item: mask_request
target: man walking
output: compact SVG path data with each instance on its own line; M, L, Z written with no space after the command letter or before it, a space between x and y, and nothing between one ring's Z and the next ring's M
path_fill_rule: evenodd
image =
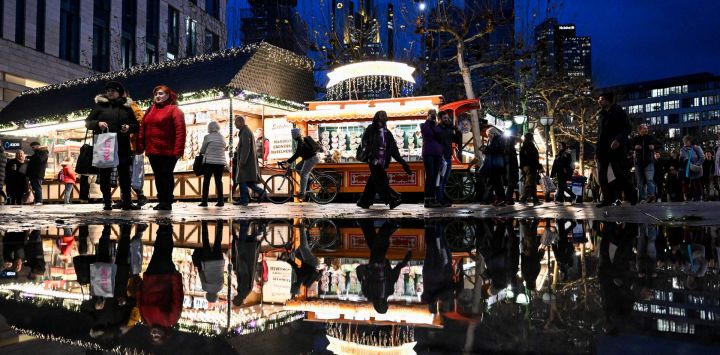
M603 196L602 202L596 207L606 207L612 205L620 205L621 201L616 194L620 189L625 192L625 198L633 205L637 204L637 195L630 181L627 154L628 135L631 131L631 126L626 112L618 105L613 103L614 94L607 92L600 95L597 102L601 108L598 118L598 138L596 156L598 167L598 174Z
M43 200L42 191L42 185L47 167L48 155L48 150L46 147L42 147L39 142L32 142L31 147L34 152L29 158L27 169L27 176L30 182L34 196L34 205L42 205Z
M649 134L649 130L647 124L641 124L638 129L639 135L633 139L634 155L634 159L637 187L640 192L640 200L644 200L649 203L657 201L656 190L653 153L657 146L657 141L653 135Z
M247 206L249 202L249 195L248 188L252 189L261 199L263 198L264 190L256 185L259 178L259 170L257 154L257 150L255 146L255 139L252 133L246 124L244 116L235 116L235 125L238 130L238 143L236 149L237 175L234 180L239 184L240 192L240 200L232 203L238 205Z

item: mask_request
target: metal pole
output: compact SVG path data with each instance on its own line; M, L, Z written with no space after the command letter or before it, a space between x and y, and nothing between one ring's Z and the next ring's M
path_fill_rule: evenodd
M546 174L550 174L549 167L549 146L548 142L549 138L549 125L544 125L545 134L546 156L546 167L545 172Z
M227 268L228 277L227 278L227 301L226 299L227 307L227 318L226 333L229 334L230 332L231 323L232 299L232 273L233 267L232 258L232 254L231 255ZM230 238L230 250L227 252L232 253L232 238L233 225L233 221L231 218L229 222Z
M234 124L233 109L232 90L227 90L226 92L229 98L229 142L230 160L230 172L229 195L229 203L233 202L233 192L234 178L233 170L234 166L233 159L235 152L233 145L233 130Z

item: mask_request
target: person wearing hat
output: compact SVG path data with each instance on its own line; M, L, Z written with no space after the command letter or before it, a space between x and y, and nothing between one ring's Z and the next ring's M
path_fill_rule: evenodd
M127 99L123 96L126 90L118 81L110 81L105 84L103 93L95 97L96 106L86 120L86 128L93 131L94 136L106 132L117 133L117 144L119 163L117 169L123 210L140 209L131 203L131 178L130 171L132 163L132 152L130 142L130 133L138 133L138 123ZM100 185L103 197L104 210L112 210L112 193L110 185L110 178L113 168L104 168L99 170Z
M27 175L33 192L35 205L42 205L43 200L42 191L42 185L45 175L49 153L47 147L43 147L39 142L32 142L30 145L34 153L28 158Z
M310 136L303 137L299 128L293 128L291 131L291 135L296 144L296 152L285 162L289 164L295 161L298 157L302 157L302 161L296 165L296 170L299 171L301 177L300 182L300 189L299 194L295 196L301 199L306 199L306 190L310 173L314 167L319 161L317 154L321 148Z
M62 172L59 177L59 182L65 184L64 195L64 204L70 204L73 189L76 182L76 177L72 165L73 165L71 160L68 156L61 164L62 168Z

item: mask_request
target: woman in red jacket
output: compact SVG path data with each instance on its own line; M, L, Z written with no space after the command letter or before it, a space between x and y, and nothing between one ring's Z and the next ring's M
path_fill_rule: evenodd
M165 85L158 85L153 91L154 103L146 114L142 122L138 136L137 149L139 153L145 152L150 162L154 174L159 204L153 208L157 210L172 210L174 179L173 171L178 159L182 156L185 148L186 130L183 112L177 106L177 94Z
M74 171L72 167L73 165L71 160L68 158L61 163L62 169L62 179L61 183L63 183L65 187L63 194L64 196L64 204L70 204L73 190L76 182L76 177Z

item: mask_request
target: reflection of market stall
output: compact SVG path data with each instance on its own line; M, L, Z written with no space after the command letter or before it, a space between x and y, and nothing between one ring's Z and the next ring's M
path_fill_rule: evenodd
M246 116L246 124L257 134L258 129L267 128L270 141L270 159L283 159L291 156L290 128L285 119L286 114L303 108L302 102L312 97L312 62L308 59L264 43L148 66L136 67L120 72L107 73L26 91L0 112L0 135L18 137L12 141L25 142L22 148L31 153L26 144L35 139L51 151L46 176L48 180L44 186L44 195L50 201L58 199L63 187L55 182L60 163L66 157L76 158L85 138L84 120L93 107L93 96L101 91L105 81L120 80L135 99L146 98L156 84L164 84L178 92L179 107L184 111L187 128L186 150L176 166L176 183L174 194L177 198L199 198L201 190L200 179L192 173L192 163L200 148L209 121L213 120L219 123L228 143L235 142L231 118L237 115ZM156 194L150 167L146 159L145 193L150 198ZM141 109L149 105L149 101L140 101ZM216 191L211 183L211 196Z
M339 177L342 193L354 193L362 191L369 176L369 170L365 163L355 160L356 151L365 128L370 124L375 113L380 110L386 111L389 119L388 128L394 133L401 154L416 174L408 177L397 163L392 163L388 171L391 187L400 192L422 192L425 184L422 163L422 138L419 125L424 122L430 109L438 110L442 100L442 96L421 96L419 97L403 97L386 99L312 102L308 102L308 110L289 113L287 117L288 121L303 129L307 134L317 140L323 148L321 163L315 169L334 171ZM460 170L467 169L467 164L458 161L452 168Z

